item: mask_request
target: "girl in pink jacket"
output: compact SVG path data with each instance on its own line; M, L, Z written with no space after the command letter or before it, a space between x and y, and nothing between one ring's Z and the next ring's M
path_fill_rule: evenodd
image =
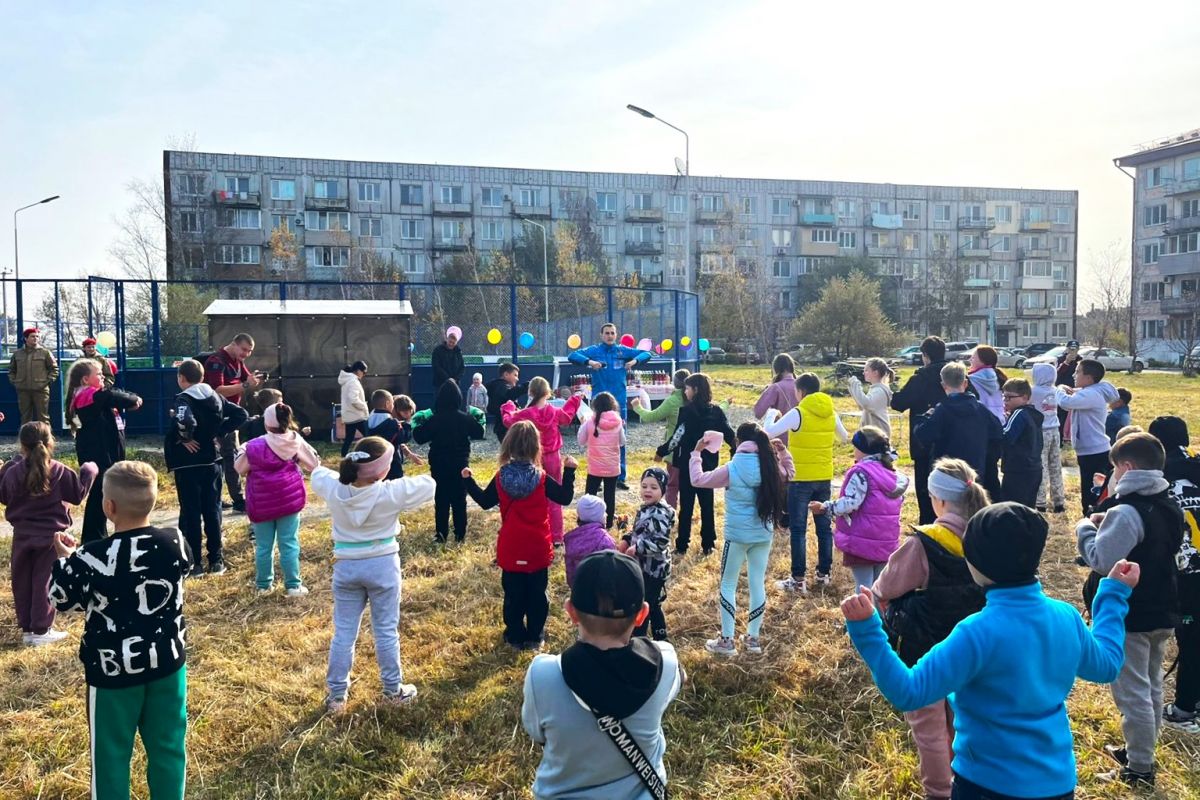
M568 399L561 409L550 404L551 390L547 380L539 376L532 379L529 385L529 405L519 411L511 400L501 406L502 423L507 428L519 421L530 421L538 429L542 451L542 468L546 474L561 483L563 475L560 452L562 443L559 427L572 423L582 400L582 395L575 395ZM561 546L563 538L562 506L552 502L549 507L552 542L557 546Z
M626 444L626 433L614 394L600 391L593 399L591 407L594 414L580 426L577 437L578 443L587 448L587 473L585 493L593 496L603 485L603 494L606 511L606 528L612 529L615 512L615 496L620 467L620 451Z

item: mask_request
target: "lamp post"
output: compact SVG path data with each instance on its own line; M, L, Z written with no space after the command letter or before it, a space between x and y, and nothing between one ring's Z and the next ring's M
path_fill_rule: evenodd
M16 209L13 213L14 255L14 262L15 280L20 281L19 262L19 254L18 233L17 216L19 212L33 207L39 205L49 203L60 198L60 195L55 195Z
M684 271L685 290L691 290L690 247L691 205L690 200L690 139L686 131L670 123L647 110L632 104L627 104L627 109L646 118L655 120L683 134L685 142L684 177L685 211L687 216L685 224L685 248Z
M534 225L541 230L543 245L543 283L544 305L544 322L549 323L548 284L548 265L547 236L546 227L542 224L527 218L519 214L514 211L514 215L523 222Z

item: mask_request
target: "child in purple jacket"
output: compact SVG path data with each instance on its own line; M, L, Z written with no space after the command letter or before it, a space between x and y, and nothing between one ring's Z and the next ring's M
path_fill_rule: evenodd
M287 597L301 597L309 593L300 578L299 516L306 503L306 488L300 466L312 472L320 463L318 455L297 430L292 409L283 402L265 407L262 415L267 434L249 441L237 456L234 466L238 473L246 477L247 514L252 525L256 549L256 585L259 593L268 593L273 587L274 546L277 540Z
M569 587L573 585L576 569L583 559L592 554L604 550L616 550L615 544L605 527L606 507L605 502L595 495L585 494L580 497L577 503L578 526L564 534L566 579Z

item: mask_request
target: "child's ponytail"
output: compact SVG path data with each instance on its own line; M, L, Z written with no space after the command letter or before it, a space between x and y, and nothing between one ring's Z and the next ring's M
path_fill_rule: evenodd
M760 484L755 503L756 513L765 526L775 527L782 518L786 505L786 494L783 479L780 473L778 459L770 439L757 422L747 422L739 426L736 432L737 442L752 442L757 446L760 472Z
M35 421L26 423L19 430L19 442L24 452L26 464L26 490L33 495L45 495L51 490L50 473L54 441L49 427L45 422Z
M887 468L894 471L895 467L894 463L895 459L889 437L880 427L867 425L858 429L852 438L852 442L855 447L866 454L877 456L880 463Z
M353 449L339 463L338 471L340 483L346 485L354 484L359 478L360 465L379 458L387 452L388 443L380 437L372 436L363 439L356 443Z
M614 395L607 392L600 392L593 398L591 406L594 415L593 428L593 436L598 438L600 434L600 429L599 425L600 417L606 411L618 412L618 406Z
M989 505L991 501L989 494L978 480L978 475L968 463L960 459L950 458L941 458L934 464L933 471L943 473L967 485L964 492L956 499L939 498L946 502L965 519L969 520L976 513Z

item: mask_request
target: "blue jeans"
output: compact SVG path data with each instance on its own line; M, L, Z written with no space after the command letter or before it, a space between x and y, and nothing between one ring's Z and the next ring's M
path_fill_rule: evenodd
M274 578L273 567L275 542L278 542L280 565L286 588L290 589L300 587L302 582L300 575L300 550L298 535L300 516L296 513L274 520L251 524L255 535L256 553L256 587L262 589L271 589Z
M375 643L376 657L385 694L399 692L402 679L399 651L399 608L401 589L401 566L398 553L362 559L338 559L334 561L332 586L334 601L333 617L334 633L331 643L327 676L327 687L331 696L346 697L362 615L369 602L371 610L371 622Z
M791 572L793 578L799 579L804 577L806 572L806 533L809 514L808 503L812 501L828 501L831 496L831 481L793 481L788 484L787 505L790 522ZM831 571L833 554L833 535L830 514L814 515L818 545L818 556L817 573L828 575Z

